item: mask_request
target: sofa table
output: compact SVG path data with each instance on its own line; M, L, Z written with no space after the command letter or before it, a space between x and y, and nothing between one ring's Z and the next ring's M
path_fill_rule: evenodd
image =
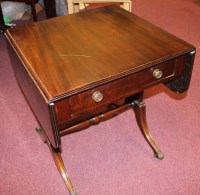
M22 27L16 27L6 30L5 34L8 41L8 49L16 78L19 85L34 113L40 125L37 129L42 138L48 145L60 173L71 195L77 194L65 169L61 154L61 137L68 134L79 131L115 116L128 108L133 108L135 112L138 124L144 137L152 149L157 158L162 159L164 156L150 134L147 126L145 110L145 104L143 100L143 94L144 90L152 86L162 83L174 91L178 93L184 92L188 89L190 81L195 53L195 48L191 45L144 20L135 15L124 10L116 6L108 6L66 16L59 17L36 23L29 24Z

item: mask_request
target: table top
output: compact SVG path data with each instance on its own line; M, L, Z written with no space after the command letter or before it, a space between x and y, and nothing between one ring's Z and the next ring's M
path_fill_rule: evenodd
M194 47L180 39L170 34L137 16L122 9L117 6L108 6L66 16L59 17L36 23L29 24L25 26L12 28L6 31L6 35L11 44L16 50L27 70L36 84L40 89L44 96L48 101L54 99L69 96L100 85L120 78L156 64L167 60L185 53L194 49Z

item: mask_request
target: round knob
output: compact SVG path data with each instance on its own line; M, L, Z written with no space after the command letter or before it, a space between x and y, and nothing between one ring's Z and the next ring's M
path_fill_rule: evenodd
M92 97L95 102L100 102L103 98L103 94L101 92L97 91L93 93Z
M157 79L161 78L163 74L163 72L161 70L157 69L156 68L153 72L153 76Z

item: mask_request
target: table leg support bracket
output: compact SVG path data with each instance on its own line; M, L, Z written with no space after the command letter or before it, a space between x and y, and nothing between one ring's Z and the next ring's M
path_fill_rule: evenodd
M127 108L132 106L134 109L138 125L144 137L152 149L154 153L154 156L161 160L162 159L164 158L164 154L160 151L159 147L157 146L150 133L147 125L146 114L146 106L142 98L138 98L140 99L135 100L131 103L125 105L113 111L107 113L102 116L95 117L92 121L90 120L89 119L89 123L99 123L101 119L102 120L110 118L117 113L120 113L122 110L126 110ZM62 158L61 152L61 148L54 148L50 142L43 129L39 127L40 128L36 128L36 129L43 141L43 142L47 144L49 148L55 163L66 186L70 194L71 195L78 195L74 188L66 170ZM86 127L90 126L92 124L88 124L88 121L84 122L83 126ZM64 132L61 136L63 136L63 135L68 132Z
M149 130L147 123L146 116L146 106L144 101L142 100L139 101L137 100L132 103L135 113L137 122L140 129L144 137L152 149L154 153L154 156L161 160L162 159L164 158L164 154L160 151L159 147L157 146L150 133Z
M70 194L71 195L78 195L73 186L71 181L65 168L65 166L63 162L60 148L54 148L51 144L44 131L42 128L39 127L35 129L39 134L44 142L47 143L47 144L49 148L55 163L62 178Z

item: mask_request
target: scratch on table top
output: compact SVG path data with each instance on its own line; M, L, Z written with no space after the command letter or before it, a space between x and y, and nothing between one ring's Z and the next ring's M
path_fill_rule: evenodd
M63 57L84 57L88 58L92 56L78 54L61 54L58 56Z

